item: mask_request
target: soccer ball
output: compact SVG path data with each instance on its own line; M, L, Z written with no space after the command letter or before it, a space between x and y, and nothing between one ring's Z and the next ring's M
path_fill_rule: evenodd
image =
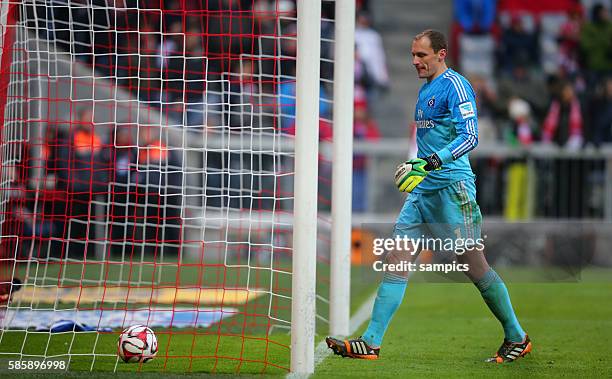
M158 349L158 344L157 339L153 331L149 328L143 325L133 325L122 331L121 335L119 336L117 354L125 363L144 363L153 359L157 353Z
M395 172L394 179L396 186L399 188L406 179L408 178L409 174L412 170L412 164L407 162L403 162L398 165Z

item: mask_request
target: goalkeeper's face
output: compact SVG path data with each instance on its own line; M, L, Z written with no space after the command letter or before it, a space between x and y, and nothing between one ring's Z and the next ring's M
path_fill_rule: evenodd
M436 53L431 46L431 41L426 36L418 39L413 40L411 52L412 54L412 62L417 72L418 78L424 78L431 80L436 76L446 70L445 58L446 56L446 49L441 49Z

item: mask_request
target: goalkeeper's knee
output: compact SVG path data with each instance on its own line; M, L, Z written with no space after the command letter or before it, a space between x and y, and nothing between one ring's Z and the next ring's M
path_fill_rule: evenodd
M413 259L413 255L408 251L398 251L394 250L387 253L384 258L384 262L387 268L384 272L383 281L388 282L403 283L407 282L409 274L409 263L411 263ZM400 270L389 270L389 266L392 266Z

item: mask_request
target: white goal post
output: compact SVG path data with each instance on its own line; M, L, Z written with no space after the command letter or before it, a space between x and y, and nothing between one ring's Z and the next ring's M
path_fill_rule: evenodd
M298 0L297 36L296 116L294 228L293 239L292 312L291 339L291 371L295 373L312 373L314 369L314 344L316 305L316 258L317 236L317 181L312 179L318 177L319 97L320 70L321 0Z
M311 179L317 177L319 80L321 0L298 0L298 57L296 105L297 109L296 126L296 145L294 229L294 249L292 297L292 342L291 371L295 373L312 373L314 369L315 304L317 207L317 183ZM330 334L346 336L349 332L350 292L351 195L353 123L355 0L335 0L334 99L333 119L334 123L332 189L332 241L330 265Z
M168 360L200 360L198 371L216 370L250 364L302 374L313 374L316 332L347 336L349 328L353 136L355 0L296 0L297 12L280 0L249 3L243 13L228 10L227 21L271 23L273 30L225 30L222 38L207 30L206 17L221 17L218 8L192 11L181 2L183 18L176 18L173 11L137 1L121 2L89 0L0 0L0 85L3 121L0 130L0 261L3 271L0 286L8 289L7 301L0 303L0 356L61 357L78 363L73 370L121 370L112 339L119 329L137 321L152 327L167 351L152 362L165 370ZM51 327L60 317L99 326L79 334L75 328L58 337ZM282 101L294 97L281 92L281 83L295 86L295 116L284 113ZM244 38L229 51L209 49L210 39L219 43ZM333 140L320 141L321 124L333 125ZM294 137L280 122L286 117L295 117ZM170 339L176 346L191 337L182 354L170 349ZM168 21L178 23L181 31L166 27ZM280 72L281 63L289 61L289 70ZM173 43L175 56L165 55ZM334 110L320 111L322 102ZM335 17L321 14L334 8ZM188 328L182 335L172 328ZM188 98L199 90L200 99Z

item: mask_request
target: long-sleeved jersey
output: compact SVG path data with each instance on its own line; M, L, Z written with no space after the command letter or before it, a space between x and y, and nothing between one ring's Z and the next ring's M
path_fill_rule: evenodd
M474 91L468 81L455 71L449 69L430 82L424 84L420 89L415 111L415 120L417 128L417 135L418 157L423 158L436 152L443 163L441 169L430 172L424 180L412 192L423 192L434 191L445 187L457 181L474 178L467 153L477 146L478 140L477 111Z

